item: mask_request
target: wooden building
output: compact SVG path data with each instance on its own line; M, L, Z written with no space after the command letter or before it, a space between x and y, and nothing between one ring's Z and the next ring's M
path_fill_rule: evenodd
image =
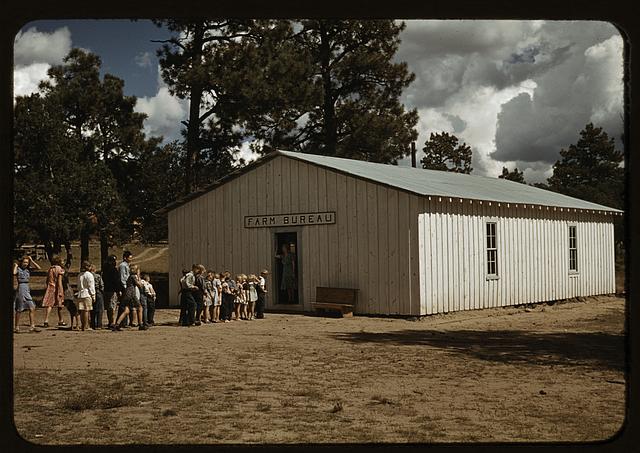
M317 286L357 288L359 293L355 314L421 315L549 301L615 292L613 219L619 210L502 179L404 167L307 154L275 151L200 191L166 206L157 213L168 215L170 268L170 305L178 305L178 282L182 270L198 262L213 270L250 274L265 268L271 270L267 310L310 311ZM284 291L278 291L281 265L276 255L283 243L289 244L297 259L297 290L292 301Z

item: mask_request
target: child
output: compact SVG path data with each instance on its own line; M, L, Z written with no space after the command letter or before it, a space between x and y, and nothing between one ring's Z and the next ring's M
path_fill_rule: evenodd
M156 299L156 294L151 282L149 274L145 273L142 277L141 282L143 286L143 291L147 298L147 326L154 326L155 303Z
M202 322L205 323L213 322L213 319L210 307L213 305L213 272L209 271L206 275L204 283L203 308L202 318Z
M185 311L181 315L181 320L180 325L187 327L193 325L194 321L196 306L196 302L194 298L194 292L198 289L195 284L196 278L200 271L198 264L193 264L191 272L185 274L180 281L181 287L181 305Z
M77 308L80 313L81 327L82 331L89 330L93 330L89 324L89 313L93 308L96 296L95 281L91 269L92 265L87 261L83 261L81 268L81 272L78 276L78 281L77 286L78 290L77 297Z
M246 274L241 274L242 282L242 293L243 297L242 299L241 314L241 318L245 320L249 319L248 315L249 293L249 282Z
M232 320L232 313L234 308L235 294L235 283L230 277L230 272L226 270L223 274L224 277L222 285L222 304L221 309L224 322L228 322Z
M124 306L124 310L117 319L113 330L116 331L122 330L120 325L129 314L131 312L135 313L137 316L139 330L147 330L148 328L144 323L142 317L142 309L139 298L140 296L140 289L142 285L140 275L139 267L133 264L130 268L130 274L126 282L126 287L124 295L121 302Z
M184 318L186 309L186 307L183 303L185 299L183 296L183 291L184 283L186 276L189 272L188 270L183 268L182 271L182 276L179 280L178 291L178 299L180 302L180 306L179 325L183 325Z
M236 275L235 283L236 289L235 293L234 310L234 320L238 320L241 319L241 307L243 303L244 295L242 277L240 273Z
M62 276L62 281L64 293L64 299L63 304L68 310L70 317L70 330L79 330L79 314L74 299L74 293L70 283L69 278L71 263L71 256L68 254L65 264L65 272ZM59 327L64 327L64 325L59 325Z
M248 296L249 294L248 301L248 319L252 321L255 317L255 305L258 298L257 293L256 287L259 283L256 275L250 274L248 278Z
M194 326L201 326L201 318L203 309L205 286L205 276L206 268L201 264L197 265L198 269L198 273L196 275L195 285L197 289L194 292L194 297L196 304L196 310Z
M62 283L62 279L65 272L62 266L62 258L58 255L53 255L51 258L51 266L48 272L47 279L47 287L42 302L43 307L45 307L45 317L43 325L45 328L49 327L49 319L50 313L55 306L57 308L58 318L58 326L62 326L66 325L62 318L62 313L64 297L64 291Z
M255 286L257 292L258 298L256 305L256 319L264 319L264 312L266 304L266 296L267 292L266 285L266 276L270 273L265 268L260 272L260 276L258 280L258 285Z
M211 309L211 321L216 324L220 319L220 310L222 299L222 291L220 277L218 273L213 272L212 289L212 295L213 299Z
M29 280L30 282L30 267L32 266L40 270L40 266L28 255L22 258L20 265L14 262L12 274L16 276L17 287L14 299L15 319L15 324L14 329L15 333L19 333L19 325L20 315L22 311L29 310L30 332L40 332L35 325L35 304L30 293Z
M102 323L104 308L104 284L101 275L96 272L96 266L92 264L90 271L94 277L95 285L95 303L91 312L91 322L90 324L93 329L102 329Z

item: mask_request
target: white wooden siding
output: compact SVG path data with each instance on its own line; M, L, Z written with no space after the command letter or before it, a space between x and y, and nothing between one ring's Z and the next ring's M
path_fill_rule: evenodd
M274 234L287 228L243 228L243 216L326 211L336 211L336 223L331 225L300 226L288 229L298 232L301 305L275 307L273 297L268 298L268 308L310 310L317 286L359 288L359 298L355 312L362 314L421 315L554 300L578 296L615 292L613 229L612 216L502 203L481 202L443 197L423 197L282 156L278 156L169 212L170 304L178 305L178 281L182 270L197 262L219 272L256 273L265 268L272 270L274 262ZM486 279L486 222L489 218L497 222L498 280ZM571 277L568 271L568 225L571 221L577 225L579 274ZM267 281L274 294L272 277Z
M243 228L243 216L250 215L329 211L336 211L336 224L297 227L299 246L299 268L302 275L299 306L274 306L272 297L268 298L268 308L311 310L316 286L327 286L359 288L359 298L355 313L386 314L418 314L422 312L420 294L418 213L424 211L424 198L302 162L279 156L185 204L169 211L170 287L170 305L178 305L178 282L183 268L190 268L193 263L203 263L207 268L221 272L228 269L233 275L240 273L258 273L263 267L272 270L274 260L273 233L287 229L255 228ZM274 281L271 276L267 283L271 289Z
M420 268L421 314L426 314L548 301L582 296L615 293L613 222L609 215L561 211L531 206L480 203L439 201L433 196L432 207L419 215L420 241ZM486 221L497 221L498 279L487 279L486 272ZM578 274L570 275L568 267L569 224L577 225L578 245ZM468 290L469 302L465 299Z

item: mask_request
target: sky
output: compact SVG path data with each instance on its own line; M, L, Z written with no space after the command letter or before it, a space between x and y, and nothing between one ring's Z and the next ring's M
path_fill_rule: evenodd
M419 114L417 150L420 159L424 143L432 133L451 132L473 149L473 174L496 177L504 166L523 170L527 183L543 182L551 175L553 163L558 160L560 150L577 141L581 130L590 121L616 139L617 148L622 149L621 137L623 129L623 39L613 24L596 21L541 21L407 20L395 60L406 62L416 78L403 94L401 100L407 109L417 108ZM102 59L102 70L125 80L125 94L137 96L136 110L147 114L145 133L163 136L167 141L180 138L180 121L187 117L189 102L172 97L159 74L156 50L160 45L151 41L166 39L170 33L149 21L109 20L61 20L28 22L16 36L14 46L14 96L33 93L51 65L59 64L73 46L96 52ZM250 160L249 143L244 143L241 155ZM406 158L398 165L410 165L410 158Z

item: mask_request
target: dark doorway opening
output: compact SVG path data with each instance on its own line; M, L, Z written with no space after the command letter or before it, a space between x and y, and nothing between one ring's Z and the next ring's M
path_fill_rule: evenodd
M275 282L277 286L277 304L299 304L299 278L298 255L297 232L287 232L285 233L276 233L276 249L275 253L276 257L276 269ZM290 255L286 257L283 250L284 245L288 246Z

